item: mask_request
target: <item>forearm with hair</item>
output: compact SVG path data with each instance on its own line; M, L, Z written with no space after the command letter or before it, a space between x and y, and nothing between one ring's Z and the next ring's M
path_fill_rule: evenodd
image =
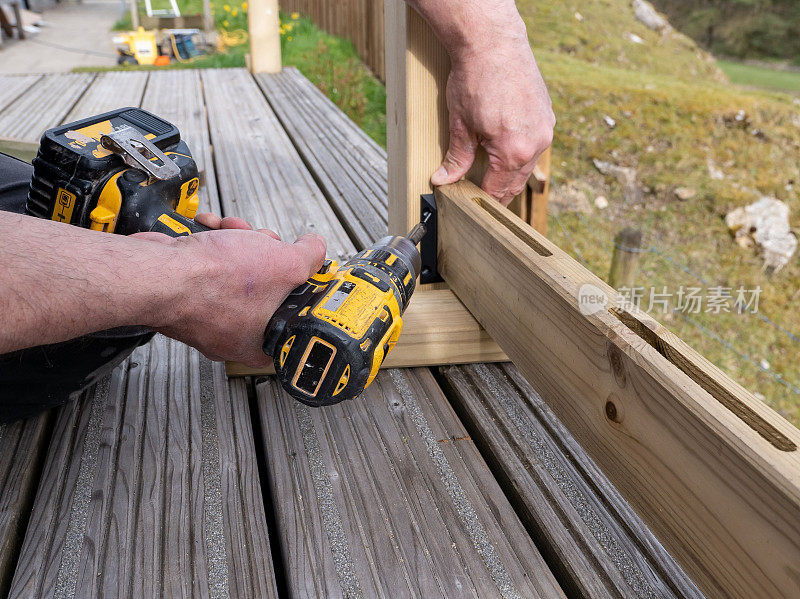
M31 346L67 340L87 333L124 325L157 325L178 290L185 286L185 277L174 248L133 238L91 231L63 224L0 211L0 321L0 353Z
M474 51L488 51L499 38L515 38L527 40L525 26L517 10L514 0L407 0L408 4L417 10L430 25L452 59L455 60Z

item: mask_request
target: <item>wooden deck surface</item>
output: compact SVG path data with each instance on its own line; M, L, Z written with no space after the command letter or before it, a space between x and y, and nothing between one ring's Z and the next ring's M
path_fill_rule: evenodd
M0 427L0 596L27 597L471 597L698 597L700 593L511 365L384 371L360 399L318 411L294 402L270 378L225 380L223 368L176 342L157 337L83 397L45 416ZM288 239L311 230L326 236L329 256L342 260L386 231L386 154L295 70L254 78L242 69L0 77L0 135L35 142L47 127L121 106L141 106L177 124L204 174L201 208L241 216Z

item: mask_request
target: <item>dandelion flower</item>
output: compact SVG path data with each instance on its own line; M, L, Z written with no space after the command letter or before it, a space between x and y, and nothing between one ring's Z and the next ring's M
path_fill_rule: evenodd
M226 3L223 7L223 8L225 11L226 12L230 12L230 6L227 4Z
M243 11L247 11L248 9L248 4L246 1L242 3L241 7Z
M293 39L292 36L288 36L287 40L290 41Z
M224 20L222 23L223 27L227 28L229 27L229 23L228 20Z
M295 20L299 19L299 15L300 16L298 12L294 12L291 14L291 18L294 20Z
M236 17L238 13L238 9L234 8L233 8L231 12L231 16L234 17Z

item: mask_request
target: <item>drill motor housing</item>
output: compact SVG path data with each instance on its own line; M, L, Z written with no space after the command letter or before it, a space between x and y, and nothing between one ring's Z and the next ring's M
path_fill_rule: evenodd
M292 397L309 406L320 407L356 397L373 381L384 359L394 346L402 329L402 316L412 296L420 268L420 255L414 244L406 237L388 236L356 255L338 268L335 262L327 263L319 273L294 290L274 315L268 326L263 347L266 354L273 356L276 373L283 387Z
M173 236L203 230L192 221L198 206L199 177L196 164L174 125L139 108L122 108L48 130L43 135L38 153L33 162L34 171L25 211L30 215L96 230L126 234L142 231L155 231L167 233ZM143 162L150 162L154 173L160 164L159 158L151 151L153 147L170 161L168 177L153 176L144 168L132 168L127 158L103 145L103 138L123 130L131 131L153 146L149 149L134 139L131 146L141 153Z

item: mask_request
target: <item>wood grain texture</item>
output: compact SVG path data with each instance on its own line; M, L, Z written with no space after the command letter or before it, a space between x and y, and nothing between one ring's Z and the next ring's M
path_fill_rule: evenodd
M427 369L383 371L360 399L319 410L308 408L286 396L271 377L256 385L271 488L277 513L278 532L284 546L284 566L291 595L306 597L556 597L563 596L550 572Z
M71 74L67 73L43 76L27 89L0 113L0 131L4 137L21 141L38 142L41 136L46 129L60 124L92 82L96 74Z
M39 75L2 75L0 78L0 112L21 96L37 82L43 76ZM4 132L0 131L0 134L6 135Z
M131 106L137 107L140 105L148 78L148 72L113 72L99 73L63 120L66 123L93 116L113 109Z
M513 504L570 596L601 599L609 597L702 597L701 593L656 539L607 478L593 462L531 386L511 364L444 367L441 372L447 394L484 455L510 495Z
M279 75L257 75L256 79L283 127L291 137L294 145L352 239L362 247L370 244L374 232L387 233L387 201L386 152L368 137L307 79L296 68L285 68ZM347 160L341 160L342 150L346 151Z
M463 182L439 189L439 269L457 295L500 344L565 425L704 592L710 596L795 596L800 590L800 432L732 380L647 319L633 315L640 326L630 326L605 308L586 317L578 309L579 288L589 283L616 302L613 290L470 183Z
M71 402L60 411L9 597L276 597L269 547L249 422L246 390L243 381L226 382L223 370L180 343L157 337L75 402Z
M328 256L342 262L355 253L355 248L304 164L252 77L243 69L203 70L202 77L221 202L226 215L243 217L257 227L266 227L277 231L284 240L292 240L306 232L316 232L328 241Z
M47 413L23 420L7 423L0 423L0 597L6 596L13 574L19 550L25 530L25 526L33 501L41 465L48 441L48 424L51 419Z
M414 294L407 310L403 316L403 331L395 347L380 366L384 369L390 368L485 362L506 361L507 357L450 290L420 290ZM270 375L275 373L273 365L259 369L253 369L238 363L228 362L225 367L227 376Z
M389 188L389 230L391 234L404 235L420 218L419 195L431 192L430 177L439 166L446 152L449 140L448 117L445 94L445 87L450 65L448 56L430 28L420 15L402 0L386 0L387 120L387 149L390 157L388 174Z
M250 46L250 65L253 73L259 73L263 72L272 73L281 72L281 43L279 29L279 10L277 0L251 0L248 12L248 27Z
M502 368L503 374L513 381L513 388L501 381L499 374L487 377L488 383L475 383L473 371L484 367L476 366L447 368L447 396L457 406L460 416L475 430L482 455L490 457L495 475L547 557L549 564L559 572L559 578L572 596L613 597L681 596L694 597L693 584L674 564L650 531L634 515L632 510L610 483L604 483L597 467L522 377L510 363ZM325 179L315 173L315 164L320 163L330 170L359 152L357 147L344 143L325 154L319 151L310 167L317 180L324 184ZM383 199L365 190L357 196L359 211L364 200L379 207ZM298 147L307 142L296 137L303 129L285 120L284 124ZM295 100L277 94L273 97L266 92L277 113L282 114L279 103ZM384 233L379 231L367 231L368 237L359 247L372 243ZM524 416L510 428L508 413L516 415L520 411ZM423 294L442 294L448 291L420 291L415 296L411 306ZM302 115L286 110L286 119L303 119ZM547 445L543 448L534 441L538 438ZM612 542L605 543L607 531ZM497 367L487 366L493 374ZM549 461L544 464L544 450Z

